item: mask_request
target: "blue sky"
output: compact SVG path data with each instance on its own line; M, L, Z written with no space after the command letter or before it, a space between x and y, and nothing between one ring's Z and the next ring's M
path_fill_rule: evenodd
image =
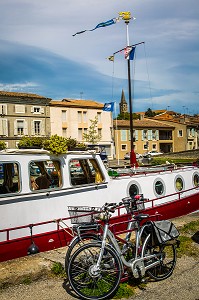
M154 109L168 109L183 113L195 114L199 113L199 18L199 0L169 0L165 1L155 0L45 0L0 0L0 7L1 14L0 27L0 90L34 93L58 100L65 98L94 100L103 103L112 101L116 102L118 106L123 88L128 103L127 63L122 52L115 56L115 62L111 62L106 58L126 46L126 26L123 20L111 26L84 33L73 37L72 35L78 31L94 28L98 23L117 17L119 11L129 11L136 19L131 21L129 25L129 36L130 44L146 42L136 48L136 58L131 64L131 69L133 104L133 111L145 111L149 108Z

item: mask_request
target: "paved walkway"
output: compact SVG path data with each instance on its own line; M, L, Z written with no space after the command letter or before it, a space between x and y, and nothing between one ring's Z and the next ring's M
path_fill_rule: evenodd
M66 251L66 247L54 250L0 263L0 299L3 300L11 299L22 300L28 300L37 297L37 299L45 300L74 299L76 298L64 280L59 278L52 278L51 269L54 262L59 262L64 265L64 260ZM199 287L198 283L199 271L199 261L191 258L183 258L178 260L177 266L172 276L167 280L160 282L147 284L146 290L140 291L136 297L130 298L137 300L167 300L181 299L192 300L199 300ZM178 227L183 225L193 220L198 220L199 216L199 212L195 214L186 216L173 220ZM30 286L24 283L31 282ZM3 288L10 286L10 288Z

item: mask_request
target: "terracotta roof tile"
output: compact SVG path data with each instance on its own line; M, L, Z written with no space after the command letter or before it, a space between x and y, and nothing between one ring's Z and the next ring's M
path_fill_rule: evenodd
M70 107L74 107L91 108L95 108L102 109L104 105L104 104L96 102L92 100L82 100L68 99L64 99L61 101L52 100L50 103L50 106L55 106Z
M14 92L0 91L0 96L13 97L19 97L34 98L47 99L51 99L49 98L35 94L26 93Z
M133 120L133 126L137 128L169 128L173 128L176 126L169 125L163 122L150 119L144 118L146 119L140 120ZM130 121L128 120L117 120L117 127L125 127L129 128L130 126ZM116 120L114 120L114 126L116 126Z

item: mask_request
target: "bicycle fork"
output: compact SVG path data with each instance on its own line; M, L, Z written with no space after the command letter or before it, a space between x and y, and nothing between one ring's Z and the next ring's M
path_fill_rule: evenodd
M93 277L97 277L99 274L100 270L100 266L104 252L105 251L106 239L108 231L108 226L109 226L107 222L104 227L103 236L102 240L101 247L98 259L96 264L91 266L90 270L89 271L91 276Z

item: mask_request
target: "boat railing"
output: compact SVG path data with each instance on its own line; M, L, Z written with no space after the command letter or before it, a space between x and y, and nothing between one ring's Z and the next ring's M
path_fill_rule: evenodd
M183 165L178 166L175 164L171 164L169 165L151 166L135 168L116 168L118 169L113 168L109 168L108 171L109 176L114 177L135 176L133 175L145 175L157 173L159 174L166 171L167 172L172 172L175 170L186 170L190 169L191 170L196 166L188 165L187 166Z
M42 222L31 224L20 226L9 228L1 229L0 231L0 235L5 234L5 237L0 243L7 242L12 240L13 241L14 240L10 238L11 233L14 231L28 229L32 232L32 229L40 226L44 226L48 224L56 224L56 227L54 227L55 232L56 230L58 231L62 229L67 230L68 235L71 235L71 232L70 225L66 225L69 224L72 217L65 217L67 218L63 218L52 220ZM157 206L157 201L161 201L162 204L168 203L173 200L174 196L176 200L180 200L184 198L187 193L190 193L190 195L196 191L197 189L199 193L199 187L195 187L189 189L180 191L169 195L163 196L153 199L145 200L145 208L153 208ZM122 211L122 207L117 209L117 216L113 216L116 217L121 217L125 215L126 215L124 208ZM21 238L25 237L28 235L27 234L22 237Z

